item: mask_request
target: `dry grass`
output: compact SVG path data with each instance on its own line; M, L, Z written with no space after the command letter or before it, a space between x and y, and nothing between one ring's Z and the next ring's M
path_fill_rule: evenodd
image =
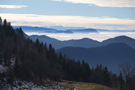
M63 87L68 88L70 89L68 90L117 90L106 86L93 83L77 82L67 81L63 81L64 83Z

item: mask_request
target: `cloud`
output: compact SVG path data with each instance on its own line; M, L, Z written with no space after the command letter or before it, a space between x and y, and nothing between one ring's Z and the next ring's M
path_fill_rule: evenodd
M60 1L74 3L80 3L85 4L94 5L102 7L135 7L135 0L50 0L53 1Z
M27 7L29 6L21 5L0 5L0 8L12 8L10 9L18 8L22 8Z
M98 18L100 17L92 17L76 16L64 16L48 15L43 15L27 14L8 14L0 13L0 15L2 18L7 19L7 20L12 22L12 25L34 26L57 26L74 27L79 27L92 28L101 29L118 30L134 30L135 28L135 20L125 19L114 18L104 17Z
M62 41L67 40L75 39L90 38L94 40L101 41L111 38L113 38L117 36L120 36L125 35L135 39L135 32L107 32L93 33L73 33L69 34L63 33L38 33L30 32L26 32L27 35L44 35L57 39Z

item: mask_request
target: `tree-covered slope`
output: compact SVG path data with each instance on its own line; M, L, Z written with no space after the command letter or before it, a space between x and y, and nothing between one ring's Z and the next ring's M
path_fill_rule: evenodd
M64 55L65 54L71 58L74 58L76 60L84 60L89 63L90 66L94 67L98 64L100 64L108 66L111 71L117 73L119 73L120 72L119 67L120 64L126 63L130 63L134 65L135 63L135 50L126 44L122 43L113 43L109 44L105 46L98 47L92 48L88 48L72 47L67 47L59 49L58 52L60 52Z

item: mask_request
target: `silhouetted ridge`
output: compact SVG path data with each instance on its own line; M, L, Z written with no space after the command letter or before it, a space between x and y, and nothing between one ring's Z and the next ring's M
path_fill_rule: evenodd
M117 37L108 39L103 41L102 44L102 45L106 45L110 43L125 43L131 47L135 49L135 39L129 38L131 37L123 36L119 36Z
M119 64L128 62L133 64L135 63L134 59L135 61L135 50L128 45L124 43L110 43L112 44L108 44L105 46L97 47L93 48L89 48L73 47L65 47L58 50L59 53L60 51L63 55L65 54L71 58L74 58L76 60L82 60L84 59L87 63L88 61L89 65L94 67L98 64L107 65L111 71L118 73L119 72L118 68Z

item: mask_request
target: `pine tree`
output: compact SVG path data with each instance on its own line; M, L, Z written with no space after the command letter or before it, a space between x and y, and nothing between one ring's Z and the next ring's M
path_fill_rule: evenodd
M5 26L7 26L7 21L8 20L4 19L3 24Z
M56 54L54 48L53 49L51 43L49 46L49 55L48 55L51 60L54 60L56 56Z
M43 53L43 42L41 43L39 43L39 45L38 49L39 53Z
M18 34L20 38L24 38L24 34L21 27L17 30L19 31Z
M0 28L2 25L2 20L0 16Z
M125 83L121 72L118 77L118 78L120 85L120 90L124 90L124 85L125 87L124 83Z
M38 38L37 38L35 43L37 47L39 46L39 42Z

